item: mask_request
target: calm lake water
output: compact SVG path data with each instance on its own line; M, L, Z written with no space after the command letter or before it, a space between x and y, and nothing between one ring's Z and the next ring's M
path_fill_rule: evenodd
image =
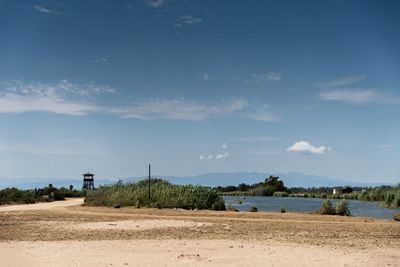
M223 196L227 206L231 205L235 208L241 211L245 211L255 205L259 211L280 212L280 208L284 207L287 212L316 212L321 206L323 201L322 199L308 198L278 197L251 197ZM393 220L394 213L400 213L400 208L394 209L384 208L377 202L369 202L353 200L347 200L349 205L349 209L352 215L357 216L378 218L388 220ZM340 200L331 200L331 204L335 205ZM239 204L241 200L243 203Z

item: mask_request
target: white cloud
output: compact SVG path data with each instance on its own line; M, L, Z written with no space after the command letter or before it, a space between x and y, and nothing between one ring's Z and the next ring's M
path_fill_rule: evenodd
M289 146L286 150L286 151L291 152L305 152L313 154L323 154L326 152L331 150L331 148L329 147L322 146L316 147L308 142L309 141L298 141L300 142L296 142L291 146Z
M182 16L178 18L174 26L178 28L179 28L185 25L193 25L201 23L203 20L202 18L193 16L194 15L185 15L187 16Z
M362 81L367 79L369 77L366 75L360 75L356 76L351 76L343 77L327 81L319 82L318 81L317 86L321 87L330 88L346 86L353 85L358 83Z
M157 8L161 7L166 1L164 0L146 0L146 3L150 6Z
M209 160L213 159L214 155L212 154L208 156L207 159L208 160Z
M333 90L325 91L320 93L320 99L328 101L338 101L347 103L352 104L370 104L374 103L379 104L400 104L400 97L392 96L382 93L376 90L368 89L335 89Z
M60 15L61 14L57 11L46 8L42 6L36 5L34 7L36 11L40 12L41 13L56 15Z
M256 73L252 75L253 78L260 81L281 81L283 77L283 73L275 72L268 72L266 73Z
M217 104L202 103L200 102L181 99L151 99L135 103L130 107L115 110L121 117L128 118L149 119L162 118L160 119L183 120L201 120L215 116L225 116L241 110L247 105L246 101L239 99L234 100Z
M225 143L224 142L221 146L222 149L227 149L230 147Z
M215 158L217 160L225 158L230 156L231 155L227 152L225 152L221 154L219 153L217 154Z
M202 79L208 81L210 78L208 73L203 73L202 75Z
M90 102L90 99L96 95L108 93L112 93L116 90L108 86L95 85L93 82L85 85L80 85L68 82L67 80L62 80L56 84L34 83L25 83L22 81L16 81L4 90L0 90L0 113L18 113L39 111L44 112L48 112L71 115L83 115L92 112L99 112L102 108Z
M205 158L205 157L202 153L199 158L200 160L204 160Z
M273 141L277 139L275 137L267 136L244 136L246 137L242 137L234 139L234 141L239 142L258 142L269 141Z
M193 121L211 118L219 118L227 116L235 116L264 121L275 121L279 119L273 112L269 111L267 106L255 107L249 107L247 101L242 99L235 99L212 103L180 98L164 99L166 98L143 99L129 104L113 105L108 105L102 104L100 97L107 94L113 94L117 91L110 86L104 85L98 85L94 83L78 84L64 80L54 83L48 83L34 82L28 83L18 80L7 84L4 89L0 88L0 114L11 113L44 112L78 116L96 113L112 114L121 118L148 119L191 120Z
M225 116L241 110L247 106L247 101L240 99L236 99L219 103L206 103L192 100L178 99L148 99L132 103L131 105L119 106L108 106L97 104L95 100L97 96L105 94L111 94L116 92L114 88L107 86L90 83L83 85L72 83L66 80L62 80L55 84L37 83L26 83L22 81L15 81L3 90L0 89L0 113L47 112L70 115L85 115L91 113L111 113L123 118L152 119L191 120L201 120L213 117Z

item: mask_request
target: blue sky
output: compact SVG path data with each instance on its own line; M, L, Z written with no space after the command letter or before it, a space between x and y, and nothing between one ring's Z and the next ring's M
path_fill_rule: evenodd
M210 172L255 171L264 172L301 172L360 182L397 182L400 178L400 33L399 1L235 1L175 0L97 1L2 1L0 6L0 177L9 178L37 177L46 178L58 177L79 179L82 172L91 170L100 178L114 178L146 175L147 164L151 161L155 173L163 175L192 175Z

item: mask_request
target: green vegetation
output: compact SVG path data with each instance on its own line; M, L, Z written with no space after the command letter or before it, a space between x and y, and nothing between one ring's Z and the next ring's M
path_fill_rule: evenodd
M59 189L50 184L48 186L41 189L27 190L20 190L16 188L7 188L0 191L0 205L5 204L31 204L39 202L59 200L63 200L67 197L82 197L84 194L84 192L75 190L70 185L69 189L63 187Z
M336 215L347 216L351 216L350 211L348 207L347 201L344 199L343 199L338 203L337 204L335 208Z
M270 176L262 182L251 185L249 185L242 183L237 186L217 187L215 189L225 195L249 196L273 196L277 192L281 192L276 196L288 196L290 192L284 185L283 181L278 178L280 177L274 176Z
M337 204L335 208L332 205L329 199L325 199L327 200L324 200L319 212L320 213L324 215L333 215L350 216L350 210L349 212L347 201L344 199L343 199L338 203Z
M278 191L279 192L274 192L273 195L275 197L288 197L289 195L289 193L288 192L284 192Z
M237 186L216 187L215 189L223 195L244 196L263 196L286 197L318 198L327 199L349 199L365 201L380 201L385 207L394 208L400 207L400 184L396 186L362 187L358 187L348 188L351 190L346 193L333 194L333 187L316 187L308 188L298 187L286 188L283 182L276 176L270 176L263 182L250 185L242 183Z
M16 188L5 188L7 189L0 190L0 205L7 204L29 204L38 202L43 201L40 197L36 196L34 190L19 190Z
M151 179L150 199L149 194L148 180L144 180L133 183L124 184L120 182L110 185L102 186L94 190L88 191L85 200L85 204L91 206L112 206L116 205L125 206L168 208L203 209L226 210L224 200L219 196L218 192L208 187L195 185L176 185L172 184L167 181L159 179Z
M331 202L327 199L328 200L324 200L319 212L324 215L334 215L336 213L334 208L332 206Z

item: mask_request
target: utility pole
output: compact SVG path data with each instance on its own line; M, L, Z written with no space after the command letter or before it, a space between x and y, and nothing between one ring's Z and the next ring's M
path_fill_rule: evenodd
M150 203L151 197L151 166L149 163L149 172L148 183L148 187L149 201Z

